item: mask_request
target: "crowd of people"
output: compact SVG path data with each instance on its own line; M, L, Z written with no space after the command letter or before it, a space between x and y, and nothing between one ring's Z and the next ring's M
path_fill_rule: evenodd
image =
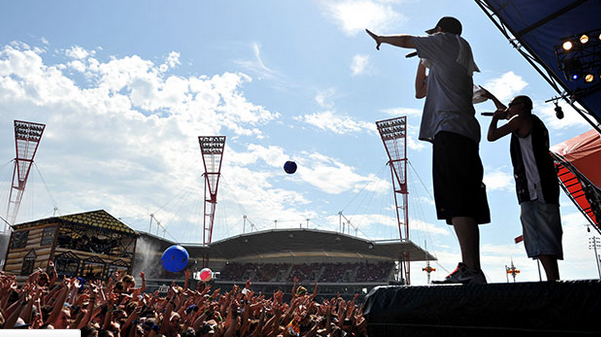
M244 280L251 278L256 282L292 282L295 278L303 282L310 282L317 279L320 283L385 282L389 281L394 270L394 262L390 261L373 263L364 262L346 263L303 263L299 264L285 263L269 264L271 263L240 263L234 262L226 264L220 273L220 280L237 281Z
M64 277L60 279L51 266L49 274L39 269L32 273L22 285L17 284L16 276L0 274L0 326L4 329L81 329L81 337L134 336L154 337L159 336L173 337L236 336L366 336L366 321L355 298L347 302L339 296L319 302L315 299L319 291L317 281L311 294L295 280L289 301L282 290L269 294L255 293L251 287L251 279L242 286L235 285L228 291L212 288L211 284L198 282L194 288L189 287L191 273L187 269L184 287L171 285L166 293L146 293L145 274L140 272L142 286L137 288L134 277L117 272L106 282Z

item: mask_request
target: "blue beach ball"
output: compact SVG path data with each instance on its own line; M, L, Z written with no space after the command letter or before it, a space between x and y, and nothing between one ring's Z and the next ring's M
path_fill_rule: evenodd
M284 169L286 173L291 174L295 173L297 169L297 164L293 161L287 161L284 165Z
M161 258L161 263L164 269L171 272L178 272L184 269L187 265L189 258L189 254L183 246L177 245L173 245L166 249L163 254Z

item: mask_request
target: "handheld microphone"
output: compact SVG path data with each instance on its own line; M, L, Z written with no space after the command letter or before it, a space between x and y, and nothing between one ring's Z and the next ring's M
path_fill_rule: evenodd
M490 117L494 115L494 112L482 112L481 114L482 116L486 116Z
M412 52L408 53L404 56L407 58L409 58L414 57L418 55L417 51Z

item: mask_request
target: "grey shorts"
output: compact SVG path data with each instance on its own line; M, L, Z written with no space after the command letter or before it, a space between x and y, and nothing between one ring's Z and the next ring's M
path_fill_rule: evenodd
M554 256L561 261L563 258L562 241L562 230L560 217L559 206L552 204L547 204L537 200L533 201L527 201L520 204L521 208L521 212L520 219L522 223L524 241L526 250L528 257L534 258L540 255L549 255Z

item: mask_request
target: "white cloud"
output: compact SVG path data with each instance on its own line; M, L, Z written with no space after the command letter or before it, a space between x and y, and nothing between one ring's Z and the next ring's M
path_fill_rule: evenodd
M355 120L348 116L342 116L337 114L333 111L325 111L320 113L308 114L295 117L295 120L303 122L317 127L322 130L332 132L340 135L344 134L360 132L375 132L375 124L367 122Z
M251 46L254 58L250 60L238 60L234 62L239 65L248 71L249 71L258 75L259 79L264 79L275 80L279 82L280 74L275 71L267 66L263 60L262 51L262 46L258 43L252 43Z
M362 32L367 28L376 32L383 32L404 22L407 20L405 16L394 10L390 3L386 2L377 2L365 0L345 0L341 1L323 2L324 14L335 22L343 31L346 35L353 36Z
M355 173L355 168L344 164L335 159L316 152L310 153L303 152L297 157L286 154L283 148L276 146L263 146L255 144L249 144L246 152L239 152L229 158L231 165L237 167L247 166L251 164L264 163L273 168L278 168L279 175L294 180L300 183L307 183L328 194L337 194L350 191L357 192L363 189L377 193L385 193L390 190L390 183L371 174L364 176ZM289 176L283 173L281 167L288 159L297 162L298 169L295 175ZM260 180L261 185L272 186L266 182L266 178ZM258 181L253 181L253 185L259 183Z
M84 72L88 69L87 68L84 63L79 60L75 60L73 61L68 63L68 66L79 72Z
M489 81L483 86L498 98L501 102L506 102L514 96L521 93L522 91L528 84L521 76L517 75L512 71L510 71L497 78Z
M341 219L339 215L332 215L327 217L328 222L333 230L338 228L341 220L346 223L351 222L351 232L354 232L354 228L362 231L367 231L375 226L382 225L388 227L397 227L396 222L396 218L389 216L381 214L357 214L349 215L344 213L342 214L346 217Z
M419 151L423 150L426 147L425 142L417 140L417 137L416 137L409 135L408 134L407 141L407 147L412 150Z
M296 219L316 218L316 212L300 210L298 207L311 203L300 192L274 187L272 183L276 175L270 169L262 170L246 168L239 162L233 162L224 167L222 175L227 184L220 197L223 202L234 202L238 208L243 207L244 214L248 215L249 219L257 224L259 228L272 228L274 219L295 219L294 223L287 223L280 221L279 227L297 227ZM268 151L275 148L250 147L251 151L234 153L229 158L231 159L240 155L254 157L258 160L264 158L275 165L274 161L279 159L275 156L269 155ZM265 219L265 210L269 210L268 214L271 219Z
M333 103L329 101L334 95L335 93L335 89L331 88L329 88L319 93L315 96L315 100L320 107L329 109L333 108L334 104Z
M76 59L84 59L89 56L90 56L90 52L89 52L83 48L78 46L75 46L71 48L66 50L65 54L69 57Z
M303 153L301 158L295 160L299 166L297 173L301 180L310 184L322 191L329 194L338 194L349 191L358 192L364 188L373 192L380 193L386 193L389 189L390 183L371 174L364 176L355 173L355 168L344 164L332 158L327 157L319 153Z
M422 109L408 108L391 108L382 110L385 113L391 116L414 116L422 118L421 117L422 113Z
M165 61L159 68L161 72L165 72L169 69L174 68L178 65L182 64L181 63L179 59L180 57L180 53L178 52L173 51L168 54L168 55Z
M284 152L283 148L276 146L270 146L266 147L259 145L253 144L249 144L247 148L248 152L242 153L237 154L233 159L231 157L232 163L242 164L247 165L251 163L255 163L257 160L261 160L270 166L274 167L278 167L288 160L288 156Z
M410 232L417 231L438 235L447 236L451 235L450 226L442 223L436 224L429 223L422 220L412 218L409 222L410 224Z
M503 168L490 169L486 169L483 181L487 187L487 191L502 190L512 190L514 187L514 179L512 174L506 172L507 168L503 167Z
M261 56L261 46L257 43L253 43L252 46L253 51L257 62L261 69L262 69L267 72L272 72L272 70L267 67L264 63Z
M351 233L356 226L361 231L373 233L376 226L383 226L398 229L398 223L395 215L373 214L355 214L351 215L345 215L347 219L351 221ZM414 218L410 218L410 233L418 232L440 236L447 236L451 235L450 226L440 224L436 225ZM332 230L338 228L340 219L338 215L327 216L328 223L331 225ZM395 214L392 211L391 214Z
M369 65L369 56L367 55L355 55L352 60L351 65L351 71L353 76L361 75L366 73Z
M419 127L411 125L407 125L407 131L408 129L406 141L407 141L407 147L411 150L420 151L424 149L428 143L424 141L420 141L419 138Z
M279 115L247 100L242 91L242 86L252 80L247 75L236 73L197 77L163 76L158 66L136 55L102 61L92 58L89 53L79 47L71 47L65 54L69 54L65 64L48 65L40 51L20 43L0 48L0 112L2 129L9 129L12 119L30 120L48 124L36 160L64 214L102 208L120 217L138 217L142 214L148 214L181 188L197 185L199 168L202 164L197 141L197 136L219 134L248 135L260 138L261 131L259 127L278 119ZM269 193L282 199L279 204L280 209L288 209L285 202L300 204L307 201L298 193L275 189ZM88 76L84 87L69 76L68 69L77 69ZM175 66L179 55L171 53L166 63ZM224 165L224 172L235 172L231 175L236 178L239 171ZM248 190L268 198L266 189L261 192L246 186ZM260 181L262 173L251 172L254 181ZM12 136L5 132L2 137Z

